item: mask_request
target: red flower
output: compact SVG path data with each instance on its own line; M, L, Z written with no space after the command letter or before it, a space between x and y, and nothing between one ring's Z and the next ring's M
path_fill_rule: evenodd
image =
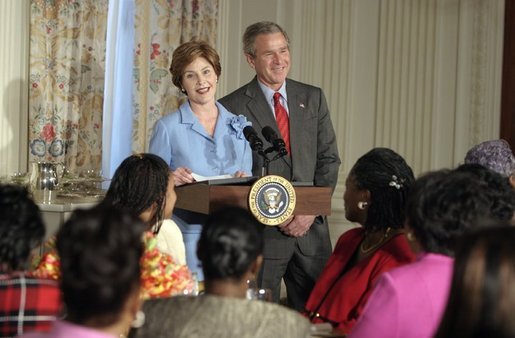
M152 60L156 58L155 57L161 54L160 50L159 52L160 44L154 43L152 43L152 48L153 50L150 57Z
M64 87L63 83L60 83L59 86L60 89L63 89Z
M43 128L41 132L41 137L47 142L48 142L52 141L55 137L56 135L55 130L53 125L49 123L47 123Z
M33 84L32 82L32 87L35 88L39 87L38 86L38 84L34 82Z

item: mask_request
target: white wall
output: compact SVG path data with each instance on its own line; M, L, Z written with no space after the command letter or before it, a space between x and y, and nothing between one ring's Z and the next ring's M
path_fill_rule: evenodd
M242 56L241 34L249 24L262 20L275 21L286 29L290 37L293 64L290 77L322 87L326 93L338 139L339 152L343 162L332 204L331 228L333 244L340 233L348 226L344 217L342 197L345 177L357 158L373 147L380 146L390 147L403 155L417 174L430 170L458 165L468 148L483 140L499 137L504 0L328 0L220 0L218 46L221 56L223 73L219 87L220 97L250 80L253 74Z

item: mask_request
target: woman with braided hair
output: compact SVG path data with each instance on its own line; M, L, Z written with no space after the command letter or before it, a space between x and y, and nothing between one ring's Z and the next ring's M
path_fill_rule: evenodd
M350 331L361 314L375 282L382 273L398 266L412 262L415 258L402 229L405 216L404 212L407 195L414 180L413 172L401 156L388 148L375 148L359 158L346 179L346 190L343 197L345 206L345 215L348 220L363 225L345 232L339 239L305 306L305 313L313 323L330 323L333 327L346 333Z
M131 155L123 161L117 169L113 177L105 198L106 202L129 210L141 218L156 237L159 250L172 256L176 262L182 265L186 264L185 248L181 231L171 218L172 213L177 197L175 191L174 178L167 164L159 156L148 153Z

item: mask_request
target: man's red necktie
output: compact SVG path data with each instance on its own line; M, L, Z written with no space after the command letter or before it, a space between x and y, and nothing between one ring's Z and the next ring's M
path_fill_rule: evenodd
M274 107L276 120L278 128L285 143L288 154L291 154L290 142L289 123L288 113L280 101L281 94L279 92L275 92L273 97L274 99Z

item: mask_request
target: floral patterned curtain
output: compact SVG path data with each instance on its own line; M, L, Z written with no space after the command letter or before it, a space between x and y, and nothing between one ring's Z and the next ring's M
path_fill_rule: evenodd
M31 0L30 59L29 126L30 161L50 160L64 162L71 171L99 169L101 165L102 116L105 62L105 42L107 22L108 0Z
M204 40L214 46L216 41L216 36L218 9L218 0L136 0L135 34L136 44L134 74L134 91L133 152L143 152L147 150L150 136L155 122L162 116L175 110L179 105L181 95L172 84L169 68L173 51L177 46L192 39Z

